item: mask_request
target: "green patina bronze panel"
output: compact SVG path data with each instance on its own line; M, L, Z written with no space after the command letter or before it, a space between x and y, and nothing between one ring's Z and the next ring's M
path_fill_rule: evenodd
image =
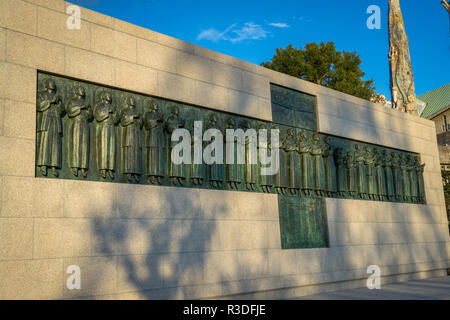
M296 91L271 84L272 115L272 121L279 124L315 131L317 130L316 103L316 99L314 96Z
M272 102L282 106L290 108L298 111L305 112L316 113L316 99L314 96L272 84L271 85L271 98Z
M146 184L272 193L300 197L331 197L386 201L425 203L423 176L424 165L417 154L318 133L309 129L316 126L315 97L284 88L272 85L274 116L281 107L287 113L270 123L242 116L181 103L39 72L38 77L36 151L36 177L44 177L142 184ZM261 176L261 164L251 164L247 161L243 164L175 164L170 161L170 154L176 143L171 141L171 133L178 128L184 128L193 134L195 121L203 121L203 132L211 127L217 129L225 135L225 129L268 129L278 129L280 134L279 162L280 170L273 176ZM245 138L246 160L250 156ZM270 153L275 150L269 145L265 149ZM308 116L297 118L296 113ZM199 141L203 148L206 143Z
M315 131L317 127L316 121L317 123L316 113L306 112L294 111L294 115L295 127L301 128L313 131Z
M296 122L295 119L294 110L272 102L272 119L274 123L295 127Z
M320 248L329 246L329 242L326 213L324 199L318 198L303 198L279 196L278 200L281 241L281 245L282 249Z
M325 213L322 201L324 197L415 203L425 203L423 174L424 166L417 154L371 144L317 133L316 98L296 91L272 85L273 122L268 122L173 101L39 72L37 92L36 177L42 177L152 185L269 193L277 193L280 198L280 214L283 218L282 236L287 247L303 247L322 246L327 242ZM194 121L202 121L201 135L210 128L221 132L224 138L227 129L257 130L267 129L269 142L272 128L279 130L280 145L278 150L272 144L258 146L258 152L279 153L279 170L275 175L261 175L261 161L253 164L248 160L260 155L251 155L249 136L234 144L234 157L239 143L245 152L245 160L243 164L236 162L230 164L206 163L176 164L171 161L171 153L178 143L170 140L175 129L184 128L192 135L192 158L196 142L203 150L207 143L194 135ZM300 217L292 214L302 208ZM312 211L319 219L311 218ZM304 230L302 235L297 234L299 229Z

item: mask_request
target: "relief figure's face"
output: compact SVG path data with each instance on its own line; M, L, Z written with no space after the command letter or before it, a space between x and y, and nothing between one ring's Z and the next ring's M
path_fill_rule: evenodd
M82 87L78 87L76 90L78 97L82 99L85 97L85 89Z
M158 107L157 103L156 102L152 102L152 104L151 102L149 108L151 112L157 112L159 108Z
M128 100L128 105L130 109L134 109L136 105L136 100L132 97L131 96Z
M50 80L48 83L47 88L48 92L55 92L56 90L56 85L54 81Z

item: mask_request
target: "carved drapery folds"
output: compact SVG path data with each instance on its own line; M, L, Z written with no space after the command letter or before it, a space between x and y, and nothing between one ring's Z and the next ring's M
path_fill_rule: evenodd
M37 165L41 174L47 176L48 169L52 169L52 173L56 178L59 174L59 170L61 167L61 148L62 126L62 122L61 118L64 112L61 96L58 92L59 90L52 79L46 79L42 81L42 89L38 91L37 98Z
M152 184L161 185L165 170L166 139L164 129L164 116L159 103L157 100L152 99L147 101L147 111L144 116L144 126L146 131L145 140L145 144L147 151L146 164L148 183Z
M300 154L301 172L301 190L303 194L307 196L311 195L314 188L312 158L311 154L312 148L312 142L311 137L305 130L301 130L298 137L298 150Z
M141 115L137 107L135 97L128 96L124 98L123 105L119 115L119 125L121 137L121 147L123 163L123 171L129 182L134 181L139 182L141 171L141 160L140 156L141 150L141 130L143 122L142 123Z
M233 160L228 162L230 163L225 164L225 171L226 181L229 188L233 190L238 190L241 183L241 179L240 166L238 162L238 144L243 142L240 142L235 135L232 140L230 140L225 151L227 159L228 158ZM226 125L226 129L233 130L237 129L236 125L236 121L234 117L230 116L227 120Z
M332 153L332 147L330 144L329 137L325 136L323 140L323 146L322 155L324 159L325 170L326 186L326 193L328 197L332 197L336 195L337 191L337 171L335 162L334 157ZM342 158L341 160L343 165Z
M295 134L294 129L290 128L287 132L282 142L283 152L285 152L285 156L286 162L285 162L288 180L288 192L292 195L297 194L300 188L297 175L299 171L298 168L298 160L297 143Z
M283 194L285 193L288 186L286 167L284 164L286 163L286 158L284 150L283 144L280 142L278 146L273 146L272 148L272 152L278 152L279 156L278 165L279 170L278 171L274 176L273 180L275 192L278 194ZM274 124L273 129L275 130L279 130L281 135L281 130L279 126ZM281 136L280 139L282 139Z
M344 197L349 190L347 186L347 181L346 163L344 153L342 149L343 148L337 148L334 153L335 162L336 168L336 177L337 191L337 195L340 197Z
M311 198L332 197L384 201L423 203L425 199L423 175L424 167L418 155L406 152L332 136L323 135L309 129L277 123L272 123L128 92L46 74L39 73L37 100L36 165L36 177L57 177L69 179L216 189L223 190L274 193L295 197L307 197ZM175 129L186 129L191 136L191 163L174 164L171 160L171 152L180 141L172 141L171 136ZM204 157L207 147L217 138L205 139L205 132L212 128L223 137L223 162L206 163ZM269 156L278 152L279 156L274 158L272 165L280 169L273 175L261 175L261 153ZM226 146L227 130L239 130L249 133L253 129L256 137L234 135L231 139L231 149ZM279 130L279 143L271 144L271 130ZM311 116L302 110L296 116L303 121ZM259 141L261 129L266 131L266 141ZM291 98L293 102L300 103L314 100ZM255 150L249 146L252 138L257 138ZM195 146L200 146L200 161L195 151ZM239 149L244 151L241 161L237 157ZM231 163L227 163L227 158L232 158Z
M263 142L258 144L258 155L263 154L265 154L269 156L272 155L271 136L271 132L269 126L264 124L259 124L257 128L258 132L262 132L259 130L266 130L266 141L261 141ZM273 182L273 176L260 174L259 177L259 184L262 190L262 192L266 193L270 193L272 192Z
M86 178L89 165L90 137L90 132L89 123L93 117L92 109L86 97L85 87L80 86L73 87L73 94L66 106L66 113L69 118L70 144L70 165L73 175L77 177L80 171L82 176Z
M219 189L223 187L224 175L224 168L223 163L219 163L218 161L215 161L216 156L219 156L215 153L218 152L215 148L211 153L211 158L214 159L213 163L209 164L209 176L210 186L214 189ZM207 119L207 130L217 130L221 132L223 137L223 131L221 126L221 122L219 121L219 117L216 113L211 113ZM212 142L215 142L215 137L213 135Z
M170 107L170 114L166 122L166 131L168 135L170 143L170 153L173 149L178 143L177 141L173 141L169 138L176 129L184 128L185 122L180 116L180 111L177 105L171 104ZM170 160L170 169L169 176L172 183L174 185L182 186L184 181L186 178L184 165L180 164L176 164L176 163Z
M107 91L102 91L99 95L97 103L94 108L94 116L96 123L96 135L97 157L97 166L101 176L104 180L108 176L112 179L114 179L114 173L116 169L115 157L116 151L116 140L115 127L119 121L119 115L116 107L113 103L111 93Z

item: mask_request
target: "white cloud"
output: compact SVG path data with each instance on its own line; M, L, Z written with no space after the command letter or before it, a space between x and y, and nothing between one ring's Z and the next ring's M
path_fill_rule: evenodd
M288 24L279 22L277 23L269 23L269 25L274 27L281 28L289 28L290 26Z
M268 32L265 30L259 25L255 24L252 22L247 22L242 28L231 31L237 35L237 36L233 38L227 39L233 43L235 43L247 40L258 40L263 39L267 37Z
M269 32L260 25L256 24L252 22L246 22L243 26L238 28L236 23L229 26L228 28L221 32L214 28L204 30L197 36L197 40L207 40L215 42L222 40L229 41L232 43L236 43L241 42L247 40L260 40L266 38Z
M208 29L203 31L197 36L197 40L203 40L201 39L209 40L215 42L216 42L224 38L224 37L230 30L236 26L236 24L233 24L230 26L222 32L219 31L213 28Z

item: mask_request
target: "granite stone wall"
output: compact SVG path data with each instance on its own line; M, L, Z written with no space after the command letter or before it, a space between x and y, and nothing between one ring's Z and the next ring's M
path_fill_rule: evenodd
M442 186L434 123L285 75L82 8L81 30L67 30L66 2L58 0L0 0L0 162L0 299L38 299L89 298L109 299L212 298L224 297L249 298L283 298L365 285L367 277L366 268L373 264L380 266L384 283L446 274L450 259L450 242ZM341 199L325 199L331 248L281 250L277 194L270 194L222 191L35 178L36 87L38 70L233 113L267 121L271 121L270 82L317 96L319 132L418 153L425 165L426 205ZM81 267L81 290L67 290L67 268L70 264Z

